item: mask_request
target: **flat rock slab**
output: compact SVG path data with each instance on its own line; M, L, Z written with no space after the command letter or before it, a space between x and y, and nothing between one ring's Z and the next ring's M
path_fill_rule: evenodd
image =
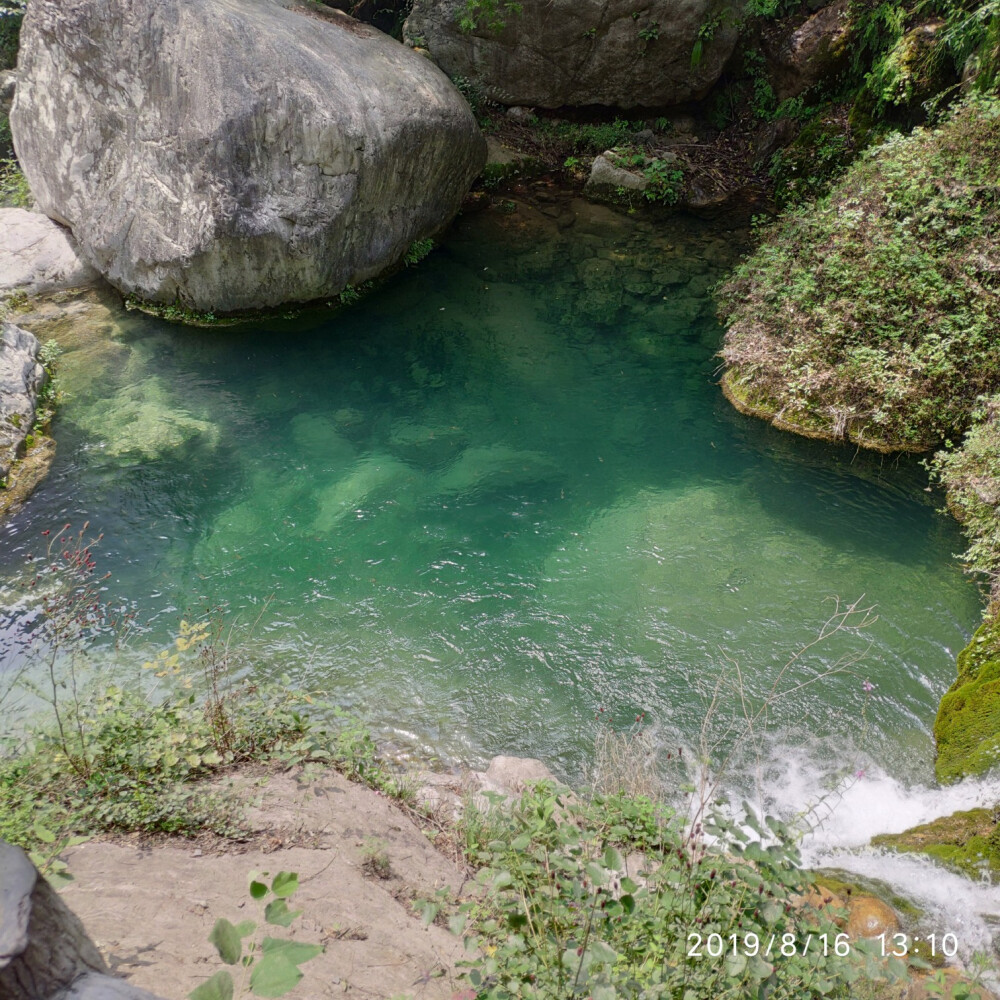
M68 230L41 214L17 208L0 208L0 295L18 290L33 294L90 286L99 280L99 273L78 257L76 244Z
M462 888L463 875L398 808L382 796L332 773L305 785L286 775L272 777L262 784L240 783L240 795L257 802L249 809L250 824L259 834L252 849L233 844L231 853L215 853L176 841L152 848L93 841L70 852L67 860L76 880L63 891L63 898L80 915L115 974L172 1000L180 1000L222 966L207 938L218 917L237 922L258 917L247 893L250 871L297 871L301 883L293 907L305 911L289 932L296 940L324 944L327 951L301 968L305 976L293 995L302 999L330 997L385 998L403 996L417 1000L448 1000L462 987L455 974L455 962L463 957L461 943L440 926L425 927L410 902L414 897L428 899L441 887ZM389 859L387 878L366 873L365 860L374 850L383 850Z

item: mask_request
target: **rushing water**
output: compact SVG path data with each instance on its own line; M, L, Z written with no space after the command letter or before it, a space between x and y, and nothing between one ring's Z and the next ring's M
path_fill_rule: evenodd
M841 600L875 605L878 619L861 633L835 636L788 669L780 684L787 689L853 652L863 654L855 666L776 703L769 722L788 744L824 739L818 759L848 766L861 754L899 780L929 780L933 760L929 730L939 697L954 677L954 657L977 620L979 596L951 558L963 543L916 463L883 459L786 436L730 410L716 386L719 330L706 292L734 257L734 237L694 221L652 231L604 210L576 204L551 207L561 229L529 207L462 218L441 248L349 310L319 311L239 329L189 330L129 313L65 333L64 379L69 393L54 430L60 446L52 475L0 537L0 570L13 580L43 527L88 521L105 533L99 563L148 626L135 655L169 641L181 617L220 604L247 623L268 603L254 638L258 668L352 707L403 748L476 763L499 751L543 757L566 776L580 778L592 749L596 711L622 722L641 712L665 739L694 740L718 672L738 665L748 694L760 697ZM20 605L7 618L7 655L16 655Z

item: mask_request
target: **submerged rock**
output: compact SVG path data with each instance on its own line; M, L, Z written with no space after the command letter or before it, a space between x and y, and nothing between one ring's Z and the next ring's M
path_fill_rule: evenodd
M524 0L520 3L495 5L490 15L485 4L473 8L463 0L416 0L405 26L405 36L411 44L425 46L448 75L465 77L485 88L489 96L505 104L556 108L564 106L662 107L703 97L718 79L735 46L738 33L734 20L716 0L652 0L639 6L631 0Z
M196 417L176 404L171 393L160 378L154 376L119 390L111 399L98 402L78 415L77 419L81 427L93 436L101 439L101 447L106 455L130 461L154 461L189 444L197 443L212 447L218 443L219 431L214 424Z
M887 903L873 896L852 896L849 903L849 914L847 924L847 933L853 938L876 938L883 934L889 936L899 931L901 925L893 908Z
M89 286L99 280L98 272L80 259L75 241L68 231L44 215L17 208L0 208L0 294L16 290L32 294Z
M33 428L38 397L45 380L45 371L39 360L40 344L32 334L10 323L3 323L0 327L0 479L6 481L15 460L23 453L27 439Z
M18 156L43 212L72 228L84 257L121 290L147 300L223 312L319 298L374 277L401 259L412 242L437 232L450 220L485 159L485 144L465 99L432 63L377 31L336 12L289 8L274 0L168 0L148 5L116 0L34 0L22 26L18 86L10 119Z

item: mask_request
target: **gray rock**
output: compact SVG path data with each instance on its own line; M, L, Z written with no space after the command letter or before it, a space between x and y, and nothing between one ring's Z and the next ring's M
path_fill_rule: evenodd
M69 231L44 215L17 208L0 208L0 294L18 290L31 294L88 286L99 281L99 273L80 259L76 243Z
M0 479L6 480L12 464L23 451L26 437L31 431L34 423L38 394L45 380L45 372L38 360L40 344L32 334L10 323L3 323L0 327Z
M541 782L558 783L549 768L542 761L532 758L524 758L502 755L493 757L485 772L470 772L469 779L470 786L477 791L498 793L508 797L518 795L531 785Z
M649 183L644 175L616 165L610 157L610 153L606 152L595 158L583 192L586 197L599 201L618 200L622 193L642 194Z
M463 31L459 21L468 14L465 0L417 0L403 30L405 38L426 45L436 62L451 76L462 76L482 86L492 98L505 104L555 108L563 106L660 107L702 98L718 79L735 46L738 31L722 0L648 0L640 5L631 0L521 0L522 13L503 12L501 30L496 30L496 18L481 17L473 31ZM692 59L700 30L712 23L718 24L709 40L701 42L700 59Z
M0 841L0 969L5 968L15 956L23 952L27 945L28 925L30 913L30 899L37 875L35 868L21 849Z
M195 309L226 312L328 296L378 275L401 259L412 241L435 234L451 219L485 159L485 144L465 100L435 65L374 29L324 8L289 8L273 0L163 0L150 4L119 0L33 0L22 27L18 85L11 116L15 148L42 211L71 228L85 259L122 290L154 302L179 302Z
M55 892L38 873L21 849L0 841L0 943L0 996L7 1000L53 1000L82 976L92 972L107 973L107 968L99 953L87 936L80 921L63 903Z
M849 0L838 0L828 6L820 9L768 51L768 67L777 98L783 100L794 97L835 72L847 61L847 41L851 28L851 19L849 15Z

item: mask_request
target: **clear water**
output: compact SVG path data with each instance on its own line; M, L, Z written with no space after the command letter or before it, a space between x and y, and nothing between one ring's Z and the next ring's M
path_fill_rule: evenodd
M43 527L86 521L105 533L100 563L148 626L133 655L168 641L181 617L220 603L248 622L271 596L256 635L257 668L350 706L404 749L477 764L498 751L542 757L567 777L579 777L589 761L598 709L622 723L644 711L665 739L694 740L719 669L736 659L751 695L766 692L789 657L833 611L832 597L877 605L877 623L814 650L785 675L796 683L853 651L864 655L850 671L801 690L775 708L769 723L788 746L821 738L824 762L863 753L899 779L929 779L933 752L929 732L939 697L954 677L954 657L977 621L980 597L951 557L963 543L916 463L883 459L786 436L732 411L716 386L719 331L706 292L738 250L739 238L700 222L653 230L600 209L576 204L549 211L577 221L563 231L526 206L461 218L442 247L350 310L313 312L244 329L194 331L130 314L81 319L64 331L67 398L54 430L60 446L52 475L0 537L0 573L12 581ZM14 657L25 609L9 604L4 655Z

